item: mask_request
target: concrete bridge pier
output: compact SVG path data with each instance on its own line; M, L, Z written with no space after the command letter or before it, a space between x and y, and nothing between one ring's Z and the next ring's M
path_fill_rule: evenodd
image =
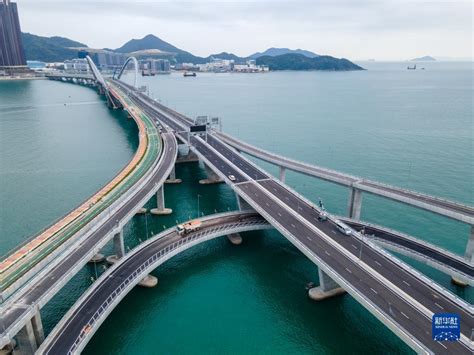
M201 184L207 185L208 184L214 184L223 182L223 180L210 168L205 164L204 164L207 175L207 177L206 179L202 179L198 182Z
M279 168L279 180L283 183L285 182L286 176L286 168L282 167L281 165Z
M44 340L44 332L40 314L39 310L25 325L16 335L16 346L13 350L13 354L17 355L30 354L35 353L38 348Z
M312 288L308 290L308 295L312 300L319 301L336 296L337 295L345 293L345 290L342 288L332 279L323 271L319 268L318 272L319 274L319 279L320 285Z
M165 183L170 184L178 184L182 182L182 180L176 178L175 166L173 166L173 168L168 178L165 182Z
M115 254L107 257L106 260L108 264L114 264L118 259L122 258L125 254L124 237L123 233L123 229L122 228L119 232L114 235L113 240L114 250Z
M358 220L360 219L362 203L362 191L353 187L352 187L350 191L348 205L348 214L349 218L355 219Z
M190 147L186 144L179 144L178 155L176 162L177 163L197 162L199 159L197 155L188 148Z
M234 245L239 245L241 244L243 239L242 238L240 234L241 233L234 233L227 235L228 240Z
M253 207L252 207L241 197L236 193L235 192L236 197L237 205L239 211L248 210L253 210Z
M167 215L172 213L172 209L169 208L165 208L164 191L164 185L160 186L156 194L157 202L157 208L152 209L151 208L150 213L156 215Z
M470 236L467 243L465 251L465 259L469 261L470 263L474 263L474 225L471 225L470 230ZM456 277L452 276L452 283L461 286L465 287L469 285L467 280L463 280Z

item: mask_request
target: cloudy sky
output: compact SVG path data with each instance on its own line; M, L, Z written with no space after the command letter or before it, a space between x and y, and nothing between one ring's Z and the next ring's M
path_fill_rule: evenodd
M470 0L311 0L175 1L140 1L130 0L126 2L109 0L18 0L22 31L45 36L59 35L79 41L95 48L116 48L132 38L139 38L151 33L180 48L202 56L223 51L231 52L243 56L272 47L302 48L318 53L353 59L375 58L379 60L406 59L426 55L449 57L472 57L473 8Z

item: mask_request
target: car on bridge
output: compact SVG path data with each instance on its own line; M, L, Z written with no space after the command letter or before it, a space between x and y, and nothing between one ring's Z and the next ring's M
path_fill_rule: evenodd
M337 221L336 223L336 227L344 234L348 236L352 234L352 231L348 226L341 222Z

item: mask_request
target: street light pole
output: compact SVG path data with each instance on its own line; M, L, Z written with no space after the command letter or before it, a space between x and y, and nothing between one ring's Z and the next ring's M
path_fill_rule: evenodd
M360 250L359 256L359 260L361 260L362 251L364 238L365 234L365 230L363 228L360 233L362 237L361 239Z
M200 215L200 199L201 195L199 194L197 194L197 215L198 219Z

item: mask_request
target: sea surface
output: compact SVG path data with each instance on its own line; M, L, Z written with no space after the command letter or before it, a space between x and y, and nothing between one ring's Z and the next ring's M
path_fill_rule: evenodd
M359 64L369 70L354 72L283 72L263 74L199 74L194 79L177 74L139 78L139 84L147 86L151 96L191 117L205 115L222 117L223 130L257 146L307 162L472 205L474 200L473 181L473 63L438 62L418 64L426 70L407 71L405 63L364 62ZM277 354L411 353L406 345L348 295L315 304L307 298L305 286L309 281L318 282L317 268L276 231L245 233L243 245L233 247L224 237L195 247L167 262L152 273L159 278L159 286L153 289L136 288L126 297L101 327L85 350L84 354L186 354L240 354L244 353ZM131 159L137 146L137 128L122 112L107 110L105 103L92 89L65 83L46 81L0 81L0 254L4 254L66 213L106 183ZM167 185L165 191L166 205L175 211L170 217L136 216L125 228L126 248L132 248L147 237L184 220L196 217L199 211L206 214L235 209L235 195L226 185L200 186L197 181L206 175L199 163L177 165L177 176L183 180L182 185ZM469 232L468 226L430 213L365 194L363 198L362 219L397 229L433 243L463 255ZM312 200L322 199L330 213L347 214L348 189L287 171L287 183ZM41 311L47 333L106 265L87 266ZM464 299L474 303L474 291L451 285L449 276L403 257L409 263ZM265 163L257 162L268 171L276 175L278 169ZM113 247L107 246L104 253L110 254ZM134 78L128 73L125 80Z

